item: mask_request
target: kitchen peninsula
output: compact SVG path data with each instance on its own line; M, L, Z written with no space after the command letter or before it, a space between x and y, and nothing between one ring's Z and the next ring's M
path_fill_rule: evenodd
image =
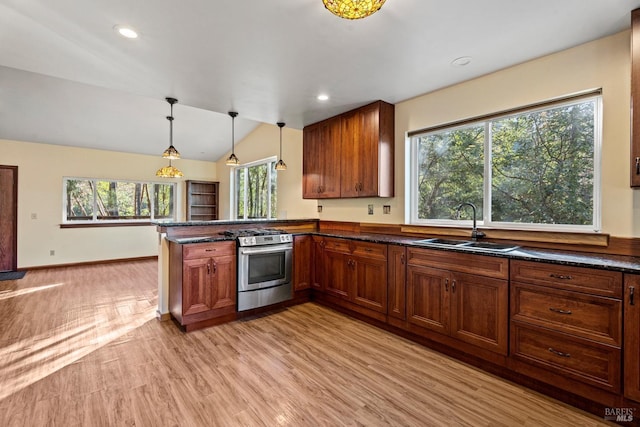
M245 228L278 228L294 235L293 299L284 305L315 301L469 363L595 413L605 407L638 406L637 394L640 387L638 332L640 325L635 292L640 283L640 257L534 248L523 246L504 252L464 246L432 246L416 231L401 233L402 226L327 222L310 219L302 220L190 222L156 224L160 234L159 283L160 295L158 313L162 319L168 318L169 300L167 292L176 265L170 246L224 244L228 255L236 242L223 231ZM229 301L218 318L195 326L203 327L238 318L236 307Z

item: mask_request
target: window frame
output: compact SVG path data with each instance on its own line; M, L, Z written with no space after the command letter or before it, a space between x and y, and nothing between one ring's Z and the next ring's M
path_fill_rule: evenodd
M230 179L230 202L232 219L237 220L248 220L251 218L247 218L246 209L242 218L238 217L237 197L236 178L236 171L239 169L244 169L246 175L248 172L248 168L265 164L269 165L269 164L277 162L277 156L272 156L262 159L230 167L229 177ZM275 218L271 216L272 210L272 202L271 185L268 186L267 203L267 218L254 218L250 220L270 220L277 219L277 214ZM267 167L267 179L269 183L273 179L272 174L272 167ZM245 208L247 205L247 195L246 186L248 181L245 175ZM276 196L277 198L277 169L275 172Z
M177 213L178 186L176 182L158 181L134 180L103 178L93 178L65 176L62 182L62 226L67 228L72 227L100 226L103 225L108 226L147 225L154 221L176 221ZM156 185L169 185L173 187L173 205L172 209L173 215L169 218L156 219L154 216L155 210L155 205L154 198L150 196L150 214L149 218L131 219L98 219L97 200L97 182L112 182L134 184L147 184L150 188L152 194ZM92 214L93 218L89 220L69 220L67 216L67 182L71 180L84 181L89 181L93 182L93 210Z
M478 214L477 224L488 228L533 231L584 232L601 232L602 210L601 190L602 186L602 138L603 102L601 89L597 89L517 108L419 130L407 132L405 142L405 165L409 166L405 175L405 195L407 199L405 221L410 224L419 225L453 227L468 227L472 225L472 220L438 219L418 219L418 140L422 136L439 132L454 130L481 124L485 126L483 193L483 209ZM525 113L532 113L587 102L594 101L593 181L593 209L592 224L587 225L567 224L546 224L491 221L492 200L492 147L491 122L495 120L519 115Z

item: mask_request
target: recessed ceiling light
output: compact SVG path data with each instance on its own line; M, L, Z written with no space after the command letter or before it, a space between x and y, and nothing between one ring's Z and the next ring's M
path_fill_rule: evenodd
M135 30L130 27L123 25L116 25L115 27L114 25L114 30L120 35L124 37L129 39L133 39L138 38L138 34Z
M472 59L470 56L465 56L454 59L451 63L451 65L457 67L463 67L471 63Z
M321 94L317 96L317 99L320 101L327 101L329 98L329 96L325 94Z

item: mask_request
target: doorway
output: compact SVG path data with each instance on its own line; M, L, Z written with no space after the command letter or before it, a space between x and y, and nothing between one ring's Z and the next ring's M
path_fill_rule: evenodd
M17 270L17 222L18 170L18 166L8 166L0 165L0 272Z

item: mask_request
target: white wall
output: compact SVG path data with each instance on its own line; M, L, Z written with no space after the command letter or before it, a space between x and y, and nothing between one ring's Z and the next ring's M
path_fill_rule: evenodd
M317 218L316 200L302 200L302 131L290 128L283 127L283 159L287 165L287 170L277 172L277 210L279 219ZM263 123L241 141L235 144L235 154L243 164L279 155L279 128L274 125ZM225 165L225 160L229 156L230 151L218 161L217 165L220 194L221 218L230 219L229 189L231 168Z
M396 138L395 161L395 199L353 199L320 201L324 211L319 218L328 220L395 223L404 223L404 210L405 136L407 132L521 106L595 88L603 89L602 219L602 231L618 237L640 237L640 196L629 187L630 117L630 33L626 31L621 33L531 61L475 79L396 104L395 117ZM382 204L391 204L392 215L382 215ZM374 203L374 216L367 215L367 206Z
M145 226L61 229L63 202L62 177L79 177L158 181L155 171L168 162L160 157L23 142L0 140L1 164L18 166L18 268L158 255L158 235L154 226ZM185 178L178 180L178 219L183 220L185 210L184 179L216 180L216 163L177 159L174 164L185 173ZM56 255L50 256L50 250L54 250ZM33 213L38 219L30 219Z

